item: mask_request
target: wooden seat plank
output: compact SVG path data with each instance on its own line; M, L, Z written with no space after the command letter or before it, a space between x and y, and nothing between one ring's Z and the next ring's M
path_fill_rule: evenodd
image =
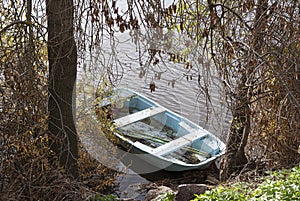
M196 140L203 138L208 135L206 134L208 133L202 132L199 129L188 134L174 140L167 143L152 150L151 153L154 154L162 156L174 152L179 149L185 146L190 144Z
M166 110L160 107L155 106L142 110L138 112L125 116L118 119L114 120L114 123L117 128L125 126L130 124L141 120L152 116L156 115L165 111Z

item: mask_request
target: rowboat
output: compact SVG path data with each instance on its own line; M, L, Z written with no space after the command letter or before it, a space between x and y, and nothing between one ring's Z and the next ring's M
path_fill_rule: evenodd
M136 156L160 169L171 171L183 171L195 169L202 169L206 168L217 159L224 154L225 148L225 144L218 138L203 128L189 120L169 110L139 93L128 89L116 89L111 92L109 96L102 99L100 107L105 109L113 124L113 134L121 145L136 155Z

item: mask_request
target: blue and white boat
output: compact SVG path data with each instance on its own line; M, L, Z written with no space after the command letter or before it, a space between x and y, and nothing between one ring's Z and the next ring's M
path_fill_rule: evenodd
M198 125L183 117L169 110L146 97L136 92L126 89L115 89L109 97L103 99L101 103L101 108L108 108L111 114L114 126L113 132L116 137L122 146L128 148L140 158L153 165L159 169L163 169L169 171L182 171L196 169L202 169L206 168L219 157L225 153L225 144L218 138Z

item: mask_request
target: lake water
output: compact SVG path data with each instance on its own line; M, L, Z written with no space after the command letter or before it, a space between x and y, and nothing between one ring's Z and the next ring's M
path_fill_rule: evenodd
M131 89L140 93L157 102L163 106L187 118L208 130L223 140L228 130L229 121L231 116L224 99L223 85L214 74L215 71L212 64L205 62L200 63L193 58L189 61L195 65L192 69L186 69L183 63L176 63L169 61L167 54L157 57L161 61L154 66L153 61L149 63L149 53L143 49L139 52L128 33L116 34L117 40L112 42L108 39L104 40L103 45L96 49L95 55L86 60L85 67L85 73L90 74L87 79L89 83L93 82L95 88L100 85L102 75L111 74L110 79L116 87L122 87ZM204 94L205 89L198 86L198 76L200 76L200 82L201 86L206 86L209 94L209 100ZM156 89L151 92L150 87L150 83L155 83Z

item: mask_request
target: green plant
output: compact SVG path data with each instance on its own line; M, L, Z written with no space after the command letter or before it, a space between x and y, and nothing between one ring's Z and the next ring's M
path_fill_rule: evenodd
M218 201L225 200L240 201L244 200L261 201L265 200L280 201L284 200L287 201L294 201L299 200L300 194L300 165L290 170L282 170L268 173L269 175L258 179L255 183L242 183L240 182L232 185L220 186L216 188L206 192L200 195L196 195L195 201Z
M161 201L174 201L175 199L176 194L168 192L166 192L160 200Z
M252 201L253 200L299 200L300 194L300 166L296 167L291 170L282 170L278 172L274 172L270 174L264 182L260 185L258 187L253 193Z

